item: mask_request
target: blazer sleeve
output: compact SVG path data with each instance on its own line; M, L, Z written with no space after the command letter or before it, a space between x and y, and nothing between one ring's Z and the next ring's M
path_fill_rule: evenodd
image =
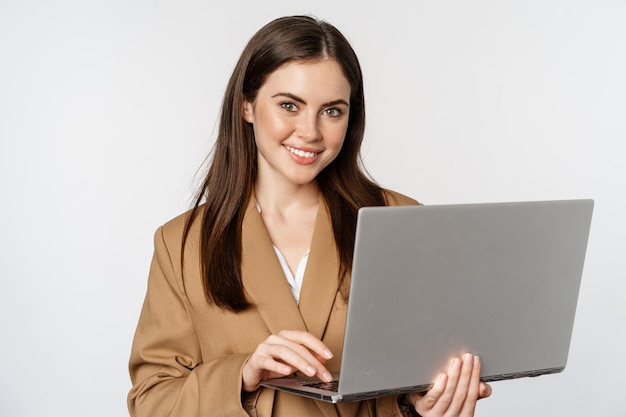
M147 292L134 338L129 367L131 379L133 386L128 396L128 406L131 417L145 417L248 416L241 403L242 369L249 354L234 354L203 363L199 342L194 331L189 302L184 291L179 268L175 268L161 226L155 234L155 251L149 274Z

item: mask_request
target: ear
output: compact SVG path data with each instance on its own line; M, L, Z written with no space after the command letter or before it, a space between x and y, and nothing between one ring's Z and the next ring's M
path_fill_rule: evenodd
M242 101L242 107L243 119L247 122L252 124L254 121L254 107L253 103L243 98Z

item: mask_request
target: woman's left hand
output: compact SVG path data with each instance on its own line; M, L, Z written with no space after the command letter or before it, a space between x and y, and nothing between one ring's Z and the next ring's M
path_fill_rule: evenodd
M488 397L491 393L491 386L480 381L481 362L477 356L467 353L461 358L452 358L447 373L443 373L439 376L431 389L424 393L411 393L407 397L418 413L423 417L473 417L477 399Z

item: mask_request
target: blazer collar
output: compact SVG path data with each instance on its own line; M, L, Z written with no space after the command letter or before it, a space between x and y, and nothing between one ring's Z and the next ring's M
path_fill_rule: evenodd
M256 206L254 195L248 203L242 226L242 279L247 295L265 321L271 333L275 334L282 330L305 330L322 340L338 288L338 274L339 264L329 211L323 199L320 200L309 256L301 290L299 308L296 303L273 248L271 240Z
M324 199L321 198L312 239L310 251L301 290L299 307L309 332L321 340L323 338L327 323L334 304L338 289L339 273L339 262L330 214Z

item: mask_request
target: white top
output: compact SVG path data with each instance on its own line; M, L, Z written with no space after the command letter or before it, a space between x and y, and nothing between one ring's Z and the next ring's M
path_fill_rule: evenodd
M297 303L299 304L299 300L300 292L307 263L309 254L309 250L308 249L299 262L295 276L292 273L288 265L286 260L282 254L277 247L273 245L274 250L277 256L286 278L290 286L293 295Z

